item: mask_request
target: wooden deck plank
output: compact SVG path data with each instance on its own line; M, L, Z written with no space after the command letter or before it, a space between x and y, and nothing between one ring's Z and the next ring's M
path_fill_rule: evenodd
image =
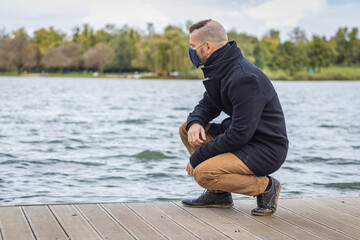
M311 233L303 229L302 229L295 225L283 220L284 219L278 218L275 213L273 216L267 217L262 217L252 216L254 219L266 225L276 229L281 232L293 238L298 239L323 239ZM237 202L235 203L235 207L238 211L242 212L246 215L251 216L250 209L252 209L256 207L256 203L255 201L251 201L245 200L247 201L243 201ZM283 201L282 199L281 202Z
M230 239L218 231L198 219L184 210L178 207L172 202L154 202L151 204L163 212L169 217L190 231L200 239L218 240L225 239Z
M278 231L273 228L262 223L256 220L254 217L246 215L239 211L238 212L236 207L232 208L234 209L208 209L223 217L241 226L246 229L246 230L255 234L261 238L266 239L291 239L290 237ZM249 201L247 200L243 200L239 201L235 201L235 206L240 206L241 202L244 201ZM249 211L249 209L246 210Z
M355 207L360 208L360 197L336 197L332 199L342 202L343 203L345 203L351 205Z
M277 211L276 216L280 217L285 220L298 226L316 235L323 237L327 239L350 239L350 238L344 235L318 223L309 219L303 217L281 206L281 202L280 204Z
M127 231L108 214L100 205L96 204L78 204L74 206L82 213L92 226L99 233L102 238L107 239L134 239Z
M180 239L178 240L187 239L198 239L192 234L181 227L169 218L167 215L163 214L149 204L147 203L127 203L126 205L136 212L144 219L149 223L164 234L167 238L172 239Z
M0 210L0 226L2 235L5 240L10 239L8 240L16 239L27 240L31 240L35 239L35 238L29 225L21 209L21 207L1 207Z
M281 202L281 206L286 208L291 211L302 216L317 222L325 226L343 234L349 237L354 237L358 239L360 239L360 230L335 219L330 218L311 209L312 208L307 208L300 204L295 201L289 201L289 199L283 199Z
M248 228L245 228L243 222L239 221L233 221L233 219L227 217L228 215L239 217L239 213L232 209L222 209L200 208L190 208L182 206L182 204L176 201L176 205L177 205L189 213L193 215L202 221L208 224L222 233L231 238L238 239L259 239L258 235L254 234L255 231L249 231ZM273 233L279 237L276 239L286 239L284 238L280 238L281 234L277 234L278 232Z
M68 237L63 230L51 212L47 206L24 206L23 209L26 216L35 235L37 239L41 240L42 239L68 239Z
M101 238L82 215L77 211L73 205L49 205L50 209L53 213L67 234L71 239L101 239Z
M304 206L312 209L326 215L331 218L340 220L352 226L360 229L360 217L354 216L347 213L341 210L333 208L334 209L330 209L320 201L313 199L302 198L297 200L298 203Z
M325 198L321 200L322 202L332 208L341 209L341 210L346 212L354 216L359 216L360 214L360 208L352 206L353 205L346 204L336 200L328 198Z
M102 205L120 224L126 228L128 232L130 232L132 236L134 236L139 239L162 239L166 238L151 226L144 221L136 214L126 206L122 203L107 203Z

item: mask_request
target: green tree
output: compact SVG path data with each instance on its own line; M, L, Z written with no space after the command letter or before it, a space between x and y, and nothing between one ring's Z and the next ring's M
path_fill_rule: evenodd
M286 71L292 76L297 72L303 69L307 64L307 57L306 52L302 51L301 48L297 47L294 43L290 41L286 41L278 46L277 51L277 61L279 65L279 67L285 71Z
M109 43L112 38L116 35L115 30L116 32L115 25L111 24L106 24L105 27L95 32L94 37L96 44L99 43Z
M188 56L188 35L184 33L180 27L169 25L165 29L163 34L157 34L149 31L147 36L143 36L136 44L136 57L132 62L134 67L146 69L155 72L160 72L164 74L174 71L177 71L187 75L192 68Z
M360 54L360 46L359 41L360 41L357 37L359 31L357 27L353 27L351 32L348 33L349 45L349 54L350 54L349 58L351 62L352 63L356 63Z
M156 34L150 34L146 36L142 36L135 44L135 57L131 62L132 67L136 68L137 69L141 69L147 71L155 71L154 62L154 57L152 53L152 52L154 48L154 41Z
M263 47L262 48L266 54L266 59L267 57L266 63L266 67L276 72L279 68L280 62L279 64L279 59L277 51L277 49L280 44L280 31L272 29L269 32L262 37L261 43Z
M34 35L32 39L32 43L37 46L38 46L41 52L43 53L46 48L63 44L66 36L66 34L62 33L61 32L56 30L52 27L49 27L49 29L42 28L38 30L34 31Z
M315 69L319 72L320 72L322 67L326 67L330 65L333 54L333 51L326 39L325 37L321 37L314 35L312 40L309 44L308 47L308 51L309 65Z
M182 72L184 73L188 71L191 65L188 56L188 35L184 33L180 27L170 25L165 28L164 33L160 36L162 40L159 40L158 42L156 54L161 57L162 61L157 62L158 69L162 68L168 72L175 71Z
M302 30L299 26L297 27L296 27L289 33L290 41L294 42L297 46L305 44L308 40L307 41L305 30Z
M135 53L136 37L135 39L131 37L130 32L126 30L124 30L120 32L122 33L116 35L110 40L109 45L110 46L114 49L115 53L114 60L112 64L112 68L117 69L120 71L124 71L129 70L132 68L131 62L135 57Z
M344 28L339 28L336 34L333 38L334 42L335 42L337 54L337 58L336 62L339 63L345 63L349 61L348 52L347 54L348 45L347 36L348 28L346 27Z
M97 31L96 31L94 35L94 39L96 43L107 43L111 40L112 36L112 34L104 30L105 29L101 29Z
M76 27L74 27L72 31L73 31L72 39L71 41L76 44L79 44L80 42L80 29L77 25Z
M93 29L88 25L90 24L83 24L82 29L81 31L79 27L75 27L73 30L72 42L80 45L82 53L83 52L85 52L94 46L95 46L96 42L95 35L94 37Z
M259 43L255 46L253 54L255 59L255 60L254 64L260 68L264 69L266 65L268 60L268 51L266 48L265 44L261 42L257 42Z
M280 32L279 30L271 29L270 29L266 35L264 37L268 39L277 40L275 41L280 42Z
M358 45L359 39L357 38L358 32L358 28L354 27L350 32L347 27L342 27L344 28L339 28L335 36L330 40L334 42L334 43L336 47L337 55L336 63L342 63L350 65L355 62L356 62L359 54L360 49L359 44Z

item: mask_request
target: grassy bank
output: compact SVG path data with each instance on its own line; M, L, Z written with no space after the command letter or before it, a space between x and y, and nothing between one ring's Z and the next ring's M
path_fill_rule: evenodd
M340 65L338 66L331 66L326 68L322 68L320 72L310 73L305 70L298 72L292 76L286 72L280 71L275 72L265 69L264 72L268 75L270 79L275 80L360 80L360 65L356 65L348 66Z
M264 71L268 76L272 80L360 80L360 65L356 65L348 66L341 65L339 66L333 66L321 69L321 72L311 73L307 72L305 69L297 73L292 76L288 73L281 71L272 71L268 69L264 69ZM157 79L161 78L166 79L203 79L202 71L199 69L194 70L186 76L180 76L176 77L168 76L162 76L151 74L143 73L145 74L125 73L113 73L95 74L91 72L81 72L59 73L24 73L19 75L13 72L4 73L0 72L0 76L12 76L35 77L39 76L46 77L73 77L96 78L132 78L153 79Z

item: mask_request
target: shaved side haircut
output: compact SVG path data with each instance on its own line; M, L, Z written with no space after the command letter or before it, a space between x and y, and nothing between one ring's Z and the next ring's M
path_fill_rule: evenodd
M228 42L228 39L226 31L224 27L219 23L218 22L211 19L206 19L208 20L203 20L199 22L194 24L189 28L189 32L190 34L196 30L199 31L199 36L202 41L209 41L213 43L216 47L220 47L224 45Z

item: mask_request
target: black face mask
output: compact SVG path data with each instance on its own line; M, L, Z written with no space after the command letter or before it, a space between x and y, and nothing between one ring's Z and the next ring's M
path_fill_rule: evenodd
M198 68L200 63L200 58L198 56L196 50L197 52L197 49L204 45L206 42L204 43L195 49L189 48L189 55L190 59L195 67Z

